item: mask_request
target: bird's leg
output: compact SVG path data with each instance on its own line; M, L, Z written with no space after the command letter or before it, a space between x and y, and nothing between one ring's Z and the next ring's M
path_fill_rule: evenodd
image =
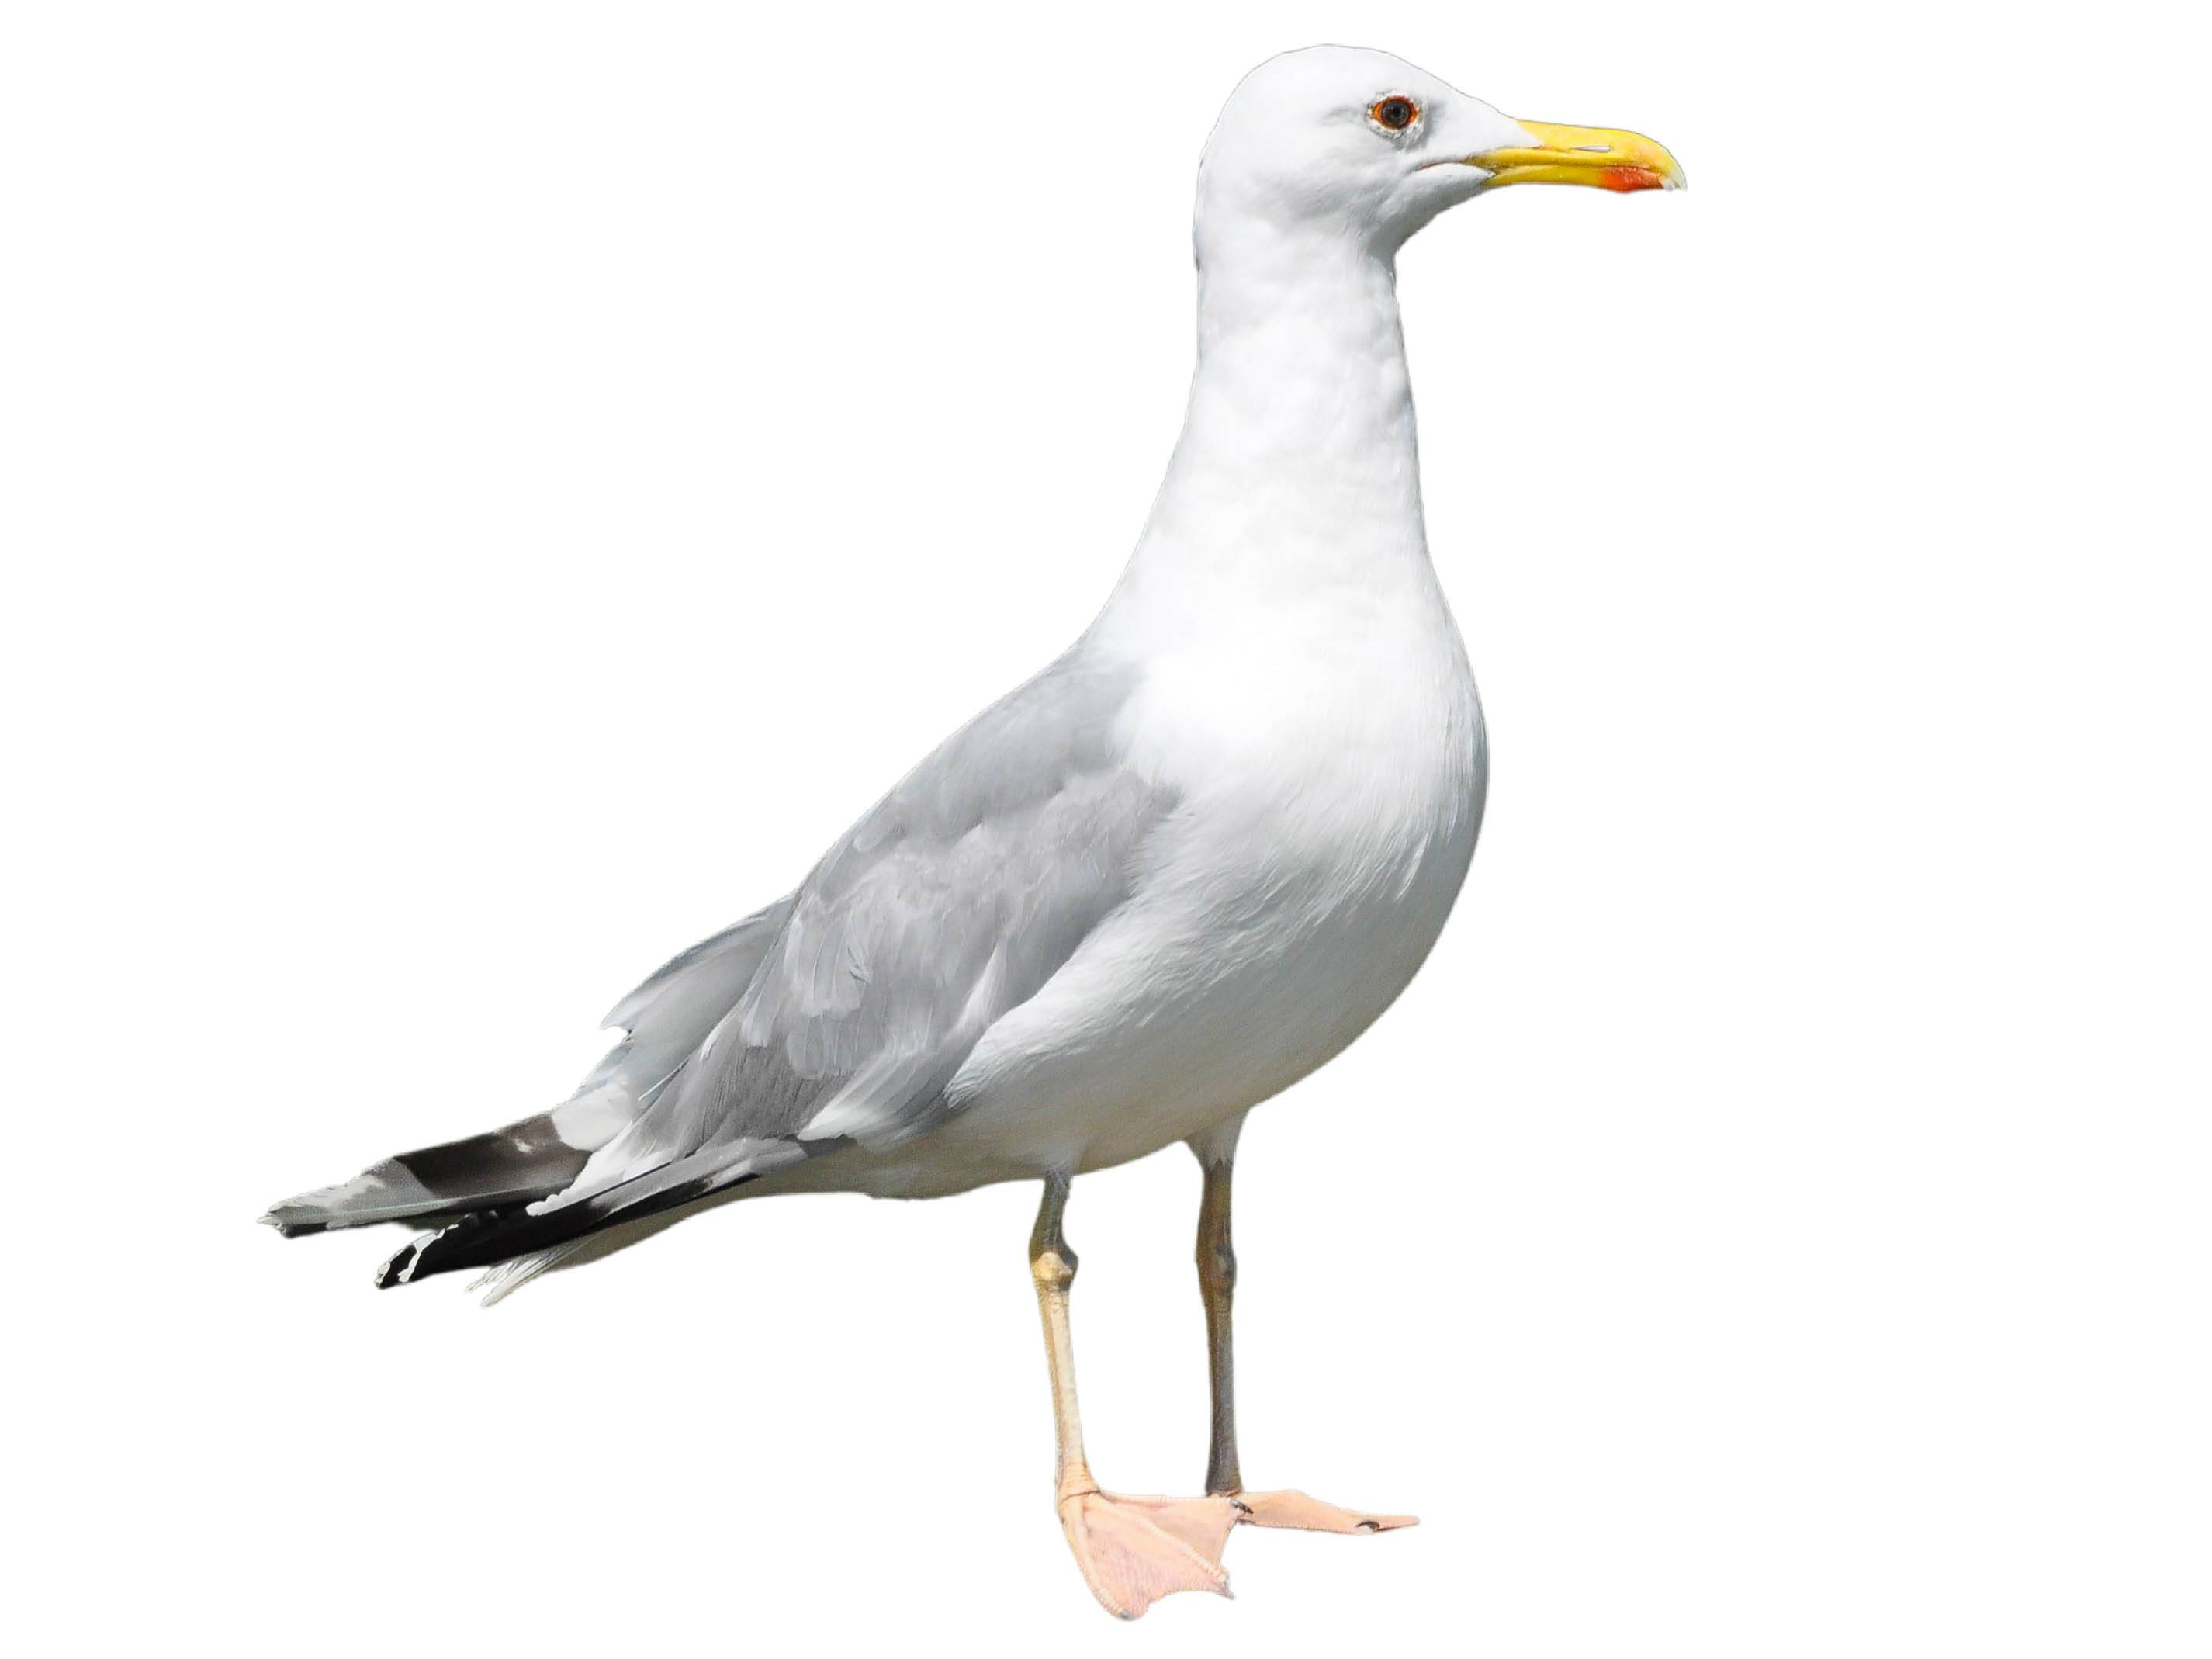
M1045 1330L1057 1436L1056 1507L1067 1539L1086 1580L1102 1605L1119 1617L1134 1620L1158 1598L1180 1590L1212 1590L1226 1595L1226 1576L1218 1564L1222 1547L1238 1517L1237 1508L1224 1497L1185 1499L1115 1496L1100 1491L1083 1452L1067 1305L1078 1261L1060 1231L1069 1180L1049 1176L1030 1243L1030 1267Z
M1233 1159L1239 1121L1191 1143L1205 1172L1195 1255L1206 1310L1211 1389L1211 1428L1206 1491L1234 1500L1240 1522L1261 1526L1350 1534L1379 1532L1415 1524L1415 1517L1354 1510L1328 1504L1297 1491L1245 1492L1239 1466L1234 1412L1232 1305L1237 1272L1231 1224Z
M1237 1267L1230 1225L1233 1151L1216 1162L1201 1161L1204 1174L1196 1250L1196 1262L1206 1312L1211 1401L1206 1492L1235 1497L1243 1489L1237 1452L1234 1402L1232 1307Z
M1073 1366L1068 1301L1079 1261L1062 1233L1062 1220L1069 1185L1065 1176L1048 1177L1030 1243L1030 1268L1045 1330L1057 1439L1056 1475L1059 1500L1095 1487L1083 1448Z

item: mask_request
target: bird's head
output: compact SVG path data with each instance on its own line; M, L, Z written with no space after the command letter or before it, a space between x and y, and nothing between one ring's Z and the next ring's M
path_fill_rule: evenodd
M1318 233L1390 252L1444 209L1502 185L1539 182L1587 185L1618 191L1680 188L1683 171L1663 147L1633 132L1518 121L1387 52L1327 45L1285 53L1253 70L1232 93L1209 140L1200 166L1198 215L1201 258L1210 236Z

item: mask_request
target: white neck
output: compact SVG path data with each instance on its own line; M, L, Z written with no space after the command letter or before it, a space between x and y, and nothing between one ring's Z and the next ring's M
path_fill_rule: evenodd
M1422 521L1414 422L1392 265L1387 257L1339 239L1285 237L1247 222L1230 234L1200 235L1198 361L1184 427L1144 533L1108 611L1145 612L1148 632L1176 614L1178 631L1228 607L1386 602L1411 590L1436 596Z

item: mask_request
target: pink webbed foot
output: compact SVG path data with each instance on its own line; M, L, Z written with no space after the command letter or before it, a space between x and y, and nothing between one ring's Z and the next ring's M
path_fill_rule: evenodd
M1182 1590L1204 1590L1228 1596L1227 1576L1218 1563L1227 1536L1243 1516L1235 1502L1225 1497L1185 1498L1118 1496L1091 1490L1063 1497L1058 1506L1063 1529L1084 1576L1101 1605L1121 1619L1135 1620L1161 1597Z
M1413 1516L1385 1514L1344 1509L1293 1490L1261 1492L1241 1492L1232 1495L1240 1524L1350 1534L1383 1532L1417 1525L1419 1520Z

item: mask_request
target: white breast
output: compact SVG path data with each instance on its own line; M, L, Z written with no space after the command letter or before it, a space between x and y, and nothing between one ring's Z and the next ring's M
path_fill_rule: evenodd
M1208 652L1157 657L1126 719L1131 759L1173 789L1182 805L1149 850L1138 895L1038 996L992 1028L951 1086L962 1111L916 1155L1003 1170L1097 1167L1141 1156L1250 1108L1326 1062L1372 1023L1408 982L1433 944L1464 878L1480 823L1486 771L1480 710L1463 651L1440 601L1425 614L1364 628L1315 627L1290 649L1285 638L1216 639Z

